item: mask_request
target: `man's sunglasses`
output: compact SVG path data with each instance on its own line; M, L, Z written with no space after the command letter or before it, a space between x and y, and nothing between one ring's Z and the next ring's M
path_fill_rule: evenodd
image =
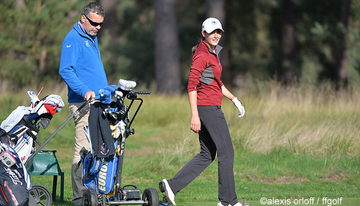
M89 21L92 26L96 27L100 25L101 26L102 26L104 22L99 23L95 22L94 22L91 20L84 14L84 15L88 21Z

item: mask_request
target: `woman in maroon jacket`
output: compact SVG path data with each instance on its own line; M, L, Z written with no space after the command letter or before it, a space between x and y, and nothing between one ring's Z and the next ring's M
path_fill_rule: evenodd
M217 152L218 160L218 197L220 201L217 206L241 206L237 199L233 172L234 156L234 152L229 131L225 117L221 109L221 104L223 96L233 101L234 105L239 109L239 117L243 117L245 113L244 107L241 103L224 85L221 80L222 67L219 58L219 53L222 48L218 44L222 36L223 29L218 19L214 18L207 18L202 25L202 39L195 51L192 60L192 64L188 81L188 92L192 116L190 126L191 130L199 134L199 139L201 151L190 161L170 180L164 179L159 183L160 190L165 193L165 197L171 204L175 205L174 197L180 190L184 188L193 180L214 160Z

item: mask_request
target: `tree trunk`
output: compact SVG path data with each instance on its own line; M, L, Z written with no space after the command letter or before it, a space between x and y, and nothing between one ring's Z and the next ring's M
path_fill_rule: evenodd
M348 25L351 0L342 0L341 3L341 8L340 20L343 25L345 29L345 33L341 35L341 37L339 40L339 44L337 48L336 55L335 60L336 58L336 65L335 78L337 89L347 88L346 87L348 83L347 70L347 51L346 47L348 38Z
M157 91L160 93L175 94L180 93L181 79L180 72L180 68L179 64L180 62L178 30L176 14L176 0L154 0L155 12L155 73L157 84Z
M295 36L295 13L294 4L292 0L280 0L281 8L281 12L283 13L282 18L282 22L280 39L282 51L282 54L280 58L280 63L278 66L277 76L280 81L284 84L290 84L297 76L296 59Z
M226 9L228 8L228 4L224 4L227 3L231 3L229 2L225 2L225 0L207 0L207 16L210 17L214 17L218 19L220 21L225 32L224 32L221 40L218 44L224 47L220 54L220 58L223 69L222 74L222 80L225 85L230 89L231 89L233 85L233 81L234 77L233 77L231 69L230 46L228 42L229 37L226 37L226 35L231 33L227 23Z
M99 0L99 2L103 7L105 11L105 23L104 23L102 28L98 35L99 41L100 43L103 38L105 33L103 32L108 31L110 36L110 42L107 46L106 44L106 51L109 51L109 54L114 55L116 54L117 41L119 24L117 21L117 14L116 7L119 1L115 0ZM115 75L111 75L115 73L116 73L116 59L113 55L112 57L110 57L106 64L106 68L107 74L109 78L109 81L117 81L110 78Z

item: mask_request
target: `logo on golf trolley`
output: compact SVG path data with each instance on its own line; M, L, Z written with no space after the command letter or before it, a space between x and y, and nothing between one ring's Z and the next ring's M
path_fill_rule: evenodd
M98 182L99 182L98 187L98 189L102 191L106 191L106 181L108 166L108 162L106 161L104 161L104 163L101 168L99 173L99 177Z
M104 155L108 154L109 150L109 148L107 144L105 143L104 142L101 146L100 151L100 153Z

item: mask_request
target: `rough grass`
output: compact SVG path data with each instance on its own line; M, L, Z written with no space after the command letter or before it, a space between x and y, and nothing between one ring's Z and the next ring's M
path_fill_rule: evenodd
M246 199L250 205L261 205L259 201L261 197L273 198L289 198L293 200L303 198L318 197L345 198L343 205L355 205L360 201L359 194L360 182L359 178L360 126L360 86L354 84L349 91L337 92L329 84L315 85L301 84L288 87L283 87L273 81L256 83L251 88L247 88L235 93L245 106L246 114L244 118L238 119L236 109L229 100L224 99L222 108L226 117L235 148L235 161L234 172L239 199ZM137 132L127 140L124 168L124 183L137 185L142 189L149 187L156 187L161 178L170 178L199 151L198 136L189 130L190 110L187 95L176 96L158 95L153 92L143 97L144 103L133 126ZM217 205L217 162L209 166L202 174L176 197L178 205ZM55 149L62 169L65 173L65 202L55 205L71 205L71 197L70 168L73 151L73 124L71 120L44 149ZM15 94L0 94L0 120L5 119L18 105L29 105L29 100L25 90ZM69 110L66 106L60 113L55 115L49 127L39 133L38 138L43 141L48 137L70 116ZM41 97L52 93L61 95L66 103L66 86L59 89L44 88ZM42 184L51 189L52 177L33 176L32 181L36 184Z
M359 155L360 141L360 130L358 129L360 124L360 108L358 104L360 97L359 93L354 90L351 92L336 93L328 84L318 86L314 85L300 85L296 87L284 88L273 82L269 83L260 87L258 94L250 94L242 99L247 110L246 117L237 121L233 115L228 116L230 127L234 137L243 138L243 146L247 149L257 152L266 153L275 149L284 148L294 151L296 153L304 153L328 155L336 155L347 154L355 156ZM231 107L225 107L226 111L231 115ZM357 84L356 89L359 89Z

